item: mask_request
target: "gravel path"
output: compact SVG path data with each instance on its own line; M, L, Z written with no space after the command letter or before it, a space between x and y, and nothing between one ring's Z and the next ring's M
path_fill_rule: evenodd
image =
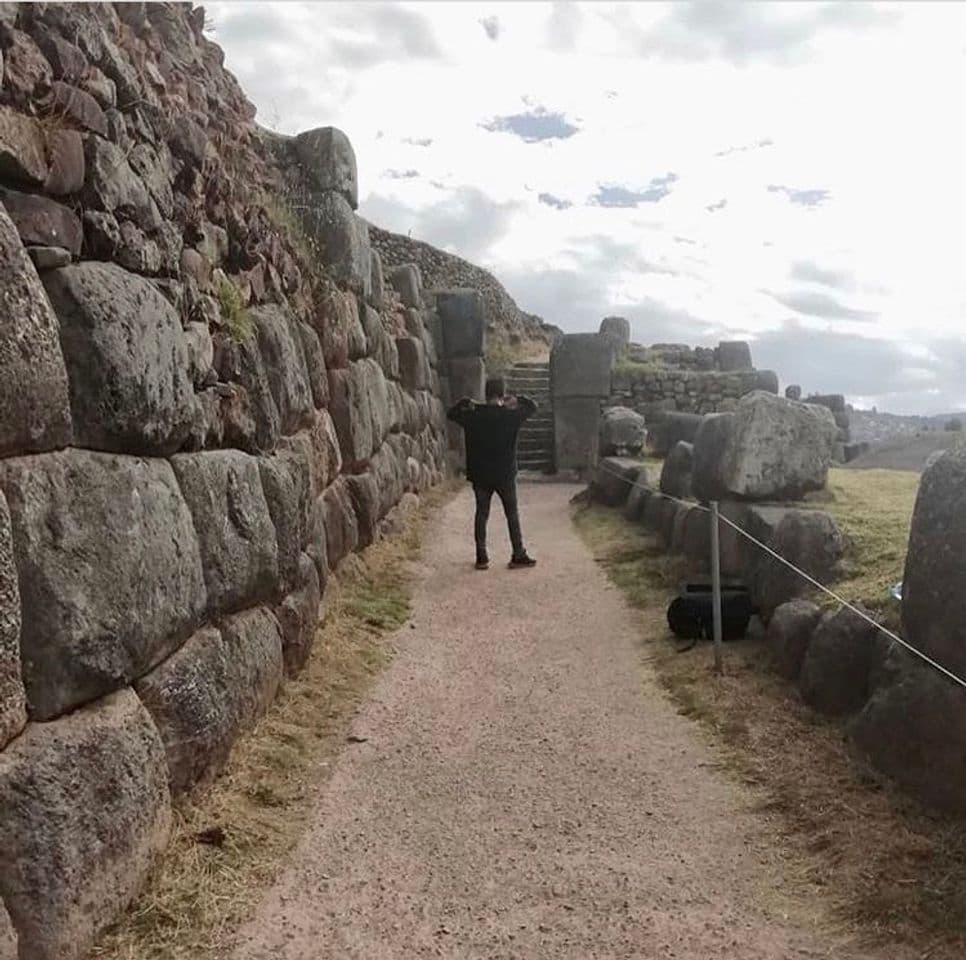
M641 663L639 626L573 531L567 500L578 488L543 484L520 488L524 531L540 564L533 570L510 571L494 560L509 553L498 506L491 519L493 564L487 573L472 570L471 498L466 492L448 506L428 540L412 625L397 636L399 653L352 724L354 734L367 740L347 745L319 799L313 822L287 871L243 933L234 960L398 960L423 957L564 960L671 958L676 960L887 957L856 952L821 928L820 908L795 892L780 851L769 845L744 793L716 768L716 758L693 724L675 713Z

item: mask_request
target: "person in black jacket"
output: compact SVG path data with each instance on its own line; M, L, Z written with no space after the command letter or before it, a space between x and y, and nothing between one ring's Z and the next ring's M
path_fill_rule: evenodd
M506 517L512 546L510 568L531 567L537 562L526 553L521 532L516 490L516 451L517 437L521 424L536 411L536 404L526 396L506 396L504 379L493 378L487 381L485 389L486 404L481 404L465 397L448 411L448 418L462 427L465 435L467 479L473 484L476 501L475 525L476 569L487 569L489 563L486 544L486 531L492 496L495 492L501 500Z

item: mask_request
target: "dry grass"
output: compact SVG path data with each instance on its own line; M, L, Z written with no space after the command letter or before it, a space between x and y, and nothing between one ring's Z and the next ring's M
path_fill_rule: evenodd
M266 889L276 880L306 825L314 800L342 744L351 715L393 653L385 634L402 626L409 616L411 564L418 552L424 517L448 495L448 490L427 494L421 514L410 517L400 533L347 560L337 582L331 580L326 592L327 610L307 666L296 680L288 681L265 717L236 746L226 770L207 794L178 808L172 840L150 884L122 921L104 937L92 957L120 960L221 960L228 955L235 930L250 916Z
M666 604L683 571L678 560L667 558L656 541L640 527L629 525L617 511L594 505L576 510L575 524L597 559L642 617L642 648L679 712L698 721L724 755L724 768L747 786L776 844L792 854L809 893L822 895L838 917L851 924L871 941L911 944L932 960L952 960L966 955L966 831L961 823L930 815L886 783L850 753L841 724L817 716L773 670L769 651L763 639L748 639L725 646L725 675L717 678L711 671L711 650L707 644L679 654L665 622ZM872 536L878 524L869 519L853 527ZM844 494L835 481L840 506L859 493L858 487Z

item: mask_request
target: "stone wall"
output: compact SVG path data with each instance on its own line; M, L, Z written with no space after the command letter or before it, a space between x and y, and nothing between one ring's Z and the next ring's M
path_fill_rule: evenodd
M0 331L0 956L8 956L8 915L23 960L72 960L135 898L169 835L172 801L211 782L236 740L306 660L325 601L327 579L347 554L374 541L394 510L440 479L446 454L445 407L449 375L482 378L482 312L464 297L453 350L447 348L444 317L425 302L417 269L384 274L357 206L356 160L346 137L330 127L289 138L270 136L253 124L255 110L223 67L223 54L203 36L204 11L171 4L0 4L0 300L5 318Z

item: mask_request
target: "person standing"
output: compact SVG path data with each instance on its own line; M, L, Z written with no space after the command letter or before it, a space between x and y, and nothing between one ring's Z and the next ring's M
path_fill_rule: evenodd
M489 564L486 542L486 533L491 501L494 493L500 498L506 516L512 548L510 568L533 567L536 562L526 551L522 537L516 491L516 450L518 434L521 424L538 409L533 400L525 395L507 397L504 378L490 378L485 385L485 404L464 397L447 412L448 419L462 427L465 437L467 478L473 485L476 502L474 530L476 550L476 569L486 570Z

